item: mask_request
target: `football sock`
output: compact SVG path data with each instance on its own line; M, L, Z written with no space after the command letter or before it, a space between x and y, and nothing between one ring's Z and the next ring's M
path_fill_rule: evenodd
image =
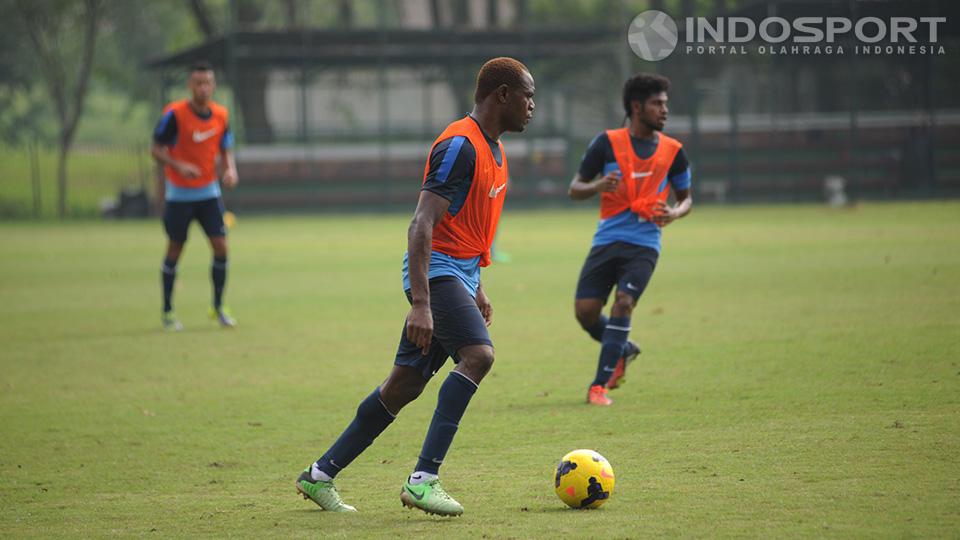
M211 268L211 275L213 283L214 295L214 308L218 310L221 308L223 292L226 280L227 264L227 258L214 256Z
M408 482L412 485L417 485L429 482L438 478L438 475L422 471L416 471L408 477Z
M438 474L439 468L450 446L457 431L459 423L478 385L457 371L452 371L441 386L439 393L438 402L419 457L415 470L431 474Z
M164 312L168 312L172 310L172 296L176 272L177 261L173 261L165 258L161 268L162 272L163 302L163 306Z
M387 410L380 397L380 391L379 386L359 404L356 416L336 441L316 463L316 469L328 475L331 479L335 477L339 471L346 467L369 446L378 435L384 431L396 417Z
M601 343L601 349L595 378L591 385L605 385L613 372L618 361L622 354L630 329L630 317L611 317L604 331Z
M317 481L331 481L332 479L329 475L318 468L315 462L311 467L311 476L312 480Z
M598 342L602 342L603 334L606 327L608 323L607 317L601 314L596 322L590 327L585 329L592 338Z

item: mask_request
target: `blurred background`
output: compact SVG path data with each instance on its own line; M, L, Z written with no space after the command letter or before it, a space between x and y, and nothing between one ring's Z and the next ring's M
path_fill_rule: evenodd
M671 78L669 134L682 139L692 160L694 197L700 203L851 201L870 199L957 197L960 193L960 8L948 1L556 0L0 0L5 32L0 33L0 218L135 217L154 213L157 171L149 154L150 137L164 103L189 96L185 86L188 65L203 59L215 65L219 86L215 99L230 108L241 185L226 195L227 206L237 212L298 212L412 210L429 145L446 124L471 110L475 74L486 59L507 54L527 63L536 79L536 116L525 134L505 137L512 181L509 206L566 205L566 188L589 141L600 131L622 125L622 81L637 71L656 71ZM681 46L663 62L644 62L627 45L627 27L635 16L648 9L664 11L679 22L685 17L841 17L944 16L937 40L944 54L854 54L852 33L838 40L845 54L699 54L682 52L684 25L678 22Z

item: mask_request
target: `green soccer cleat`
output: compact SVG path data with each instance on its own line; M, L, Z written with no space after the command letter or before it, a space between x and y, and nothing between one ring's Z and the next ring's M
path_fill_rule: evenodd
M443 490L438 479L416 485L411 485L408 479L404 484L400 496L403 505L409 508L418 508L429 514L434 514L444 516L460 516L463 512L463 507Z
M209 307L208 315L211 320L217 321L222 328L233 328L237 326L237 322L231 315L229 308L221 305L221 308Z
M183 326L172 311L168 311L163 313L162 318L162 323L164 331L173 332L177 332L183 330Z
M337 512L356 512L357 510L352 506L345 504L342 500L332 480L330 481L314 481L310 475L311 468L309 465L298 478L296 482L296 490L302 495L304 499L309 499L326 511Z

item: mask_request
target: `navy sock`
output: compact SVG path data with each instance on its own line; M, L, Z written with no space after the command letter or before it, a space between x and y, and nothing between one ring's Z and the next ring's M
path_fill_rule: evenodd
M359 404L356 416L336 441L317 462L317 468L327 474L332 478L341 470L346 467L369 446L378 435L384 431L395 418L387 409L380 398L380 391L379 386Z
M172 310L172 296L175 278L176 278L176 269L177 261L173 261L165 258L161 268L162 272L163 302L163 306L164 312L168 312Z
M608 323L607 317L601 314L596 322L590 327L585 329L592 338L598 342L602 342L603 334Z
M601 349L595 378L591 385L605 385L613 372L617 363L623 352L630 329L630 317L611 317L603 333Z
M213 283L214 299L214 309L221 309L223 292L226 280L227 264L227 258L214 256L211 268L211 275Z
M450 446L457 431L459 423L473 395L478 388L476 384L458 372L454 371L450 373L440 388L437 406L423 444L419 459L414 470L438 475L439 468Z

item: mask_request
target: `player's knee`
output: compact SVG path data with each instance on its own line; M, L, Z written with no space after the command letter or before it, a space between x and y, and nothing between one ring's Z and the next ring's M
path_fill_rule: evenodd
M170 241L167 247L166 258L173 261L177 261L182 253L183 247L183 243Z
M417 379L410 379L401 381L391 377L381 385L380 392L381 398L389 410L394 414L398 413L403 407L416 399L422 392L426 385L426 381L421 378Z
M477 383L487 374L492 367L495 358L493 348L488 346L474 346L468 347L461 351L460 356L461 371Z
M593 308L593 306L586 306L578 304L575 307L575 316L580 325L585 329L588 329L594 326L597 322L599 318L599 310Z
M631 314L634 308L636 301L631 295L624 293L617 293L616 299L613 307L618 316L627 316Z

